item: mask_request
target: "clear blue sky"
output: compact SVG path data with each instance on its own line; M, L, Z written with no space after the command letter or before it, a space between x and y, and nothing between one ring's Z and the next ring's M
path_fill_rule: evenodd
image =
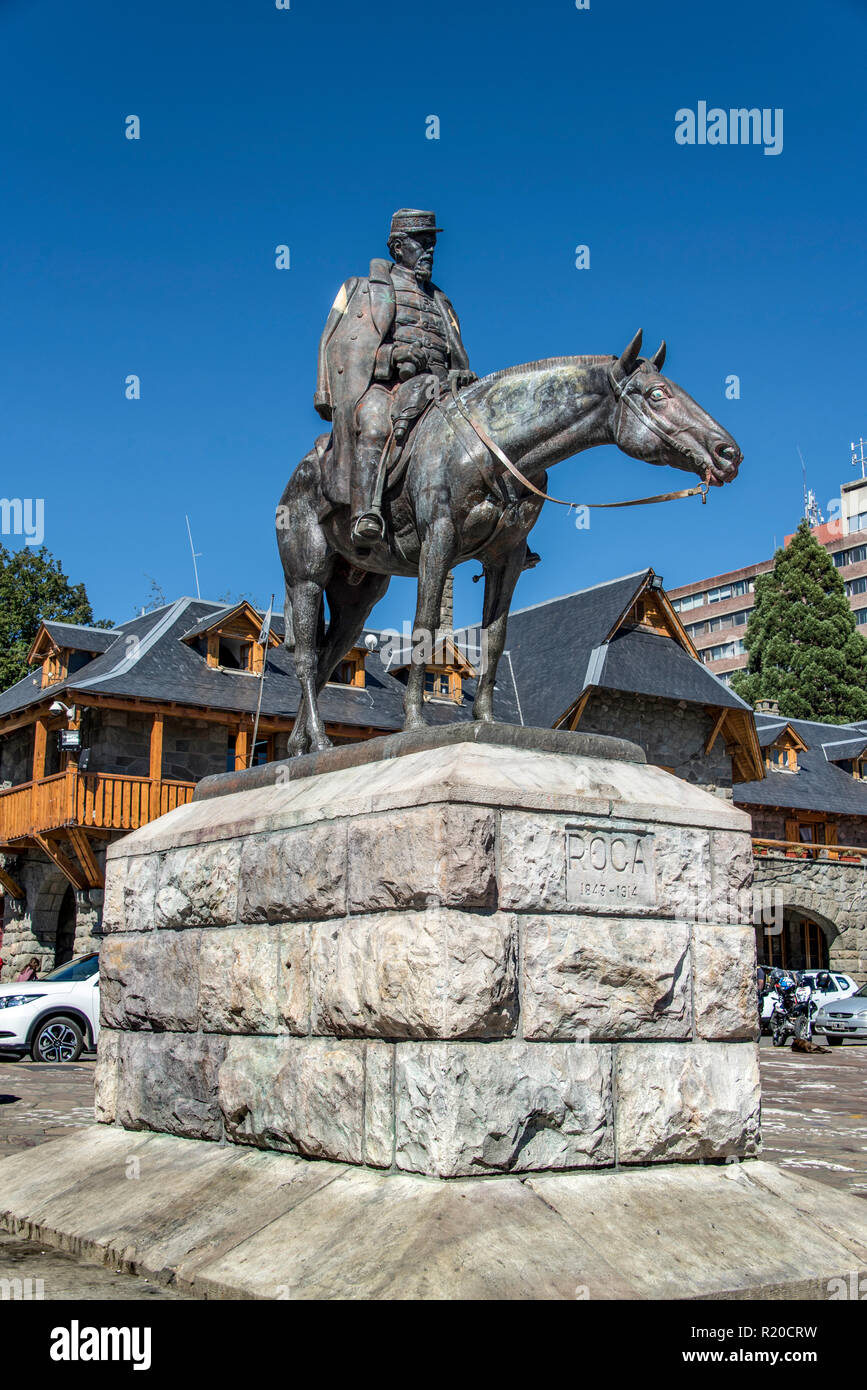
M246 591L259 603L281 587L272 511L290 471L321 427L312 407L317 339L339 283L384 252L389 216L401 204L434 208L443 227L434 275L455 303L476 372L554 354L619 351L642 324L650 351L666 337L669 373L733 432L746 455L739 479L704 508L692 501L594 518L590 531L578 532L565 511L547 506L533 536L544 563L518 584L519 606L653 564L669 587L765 557L801 515L800 446L822 503L850 476L848 441L867 431L864 360L867 209L864 190L866 5L848 0L733 0L712 7L689 0L593 0L587 12L567 0L447 0L415 6L396 0L292 0L289 12L266 0L88 0L0 0L0 109L3 132L2 494L45 497L47 542L72 579L85 581L97 615L122 620L146 599L152 575L170 598L194 591L184 515L191 517L205 597ZM698 104L784 109L784 152L767 157L759 147L678 146L674 111ZM565 463L550 475L557 495L608 501L682 483L606 448ZM374 616L383 625L412 613L409 581L397 581ZM455 600L459 621L476 618L482 594L461 569ZM141 401L123 398L127 374L141 376ZM290 245L292 269L274 269L274 247ZM591 246L591 269L574 268L576 244ZM724 399L727 374L741 377L741 400ZM141 117L141 140L124 138L127 115ZM425 139L427 115L440 116L441 140Z

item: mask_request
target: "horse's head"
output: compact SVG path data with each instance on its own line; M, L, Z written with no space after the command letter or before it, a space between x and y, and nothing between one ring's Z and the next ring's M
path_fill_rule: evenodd
M613 392L612 413L612 430L614 441L626 454L656 465L665 465L696 473L712 485L720 486L734 479L743 456L734 439L680 387L661 374L665 356L665 342L649 360L640 357L642 334L640 329L619 359L613 361L608 373Z

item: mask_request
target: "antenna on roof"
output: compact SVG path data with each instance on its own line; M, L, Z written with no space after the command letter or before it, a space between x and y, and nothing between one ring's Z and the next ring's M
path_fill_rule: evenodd
M185 517L193 563L197 598L201 598L198 573L196 561L201 556L202 552L196 552L194 548L189 519L188 515Z
M824 519L819 507L814 491L807 488L805 460L798 446L797 450L802 467L804 506L804 515L811 529L822 523Z
M851 465L856 468L860 462L862 479L866 478L865 468L867 465L867 457L865 457L865 440L860 438L857 448L854 440L850 445L852 453Z

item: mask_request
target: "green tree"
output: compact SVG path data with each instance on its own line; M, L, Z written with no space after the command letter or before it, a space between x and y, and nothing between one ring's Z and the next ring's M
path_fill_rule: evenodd
M54 620L100 626L113 626L104 622L94 624L92 609L83 583L72 585L58 562L44 546L36 549L25 545L12 553L0 544L0 689L5 689L28 674L27 656L42 620Z
M731 683L736 693L753 705L760 699L777 700L783 716L839 723L867 719L867 641L857 630L854 615L848 604L843 581L829 554L816 540L803 519L788 548L777 550L772 571L757 578L755 606L750 616L744 640L749 656L746 671L735 673Z

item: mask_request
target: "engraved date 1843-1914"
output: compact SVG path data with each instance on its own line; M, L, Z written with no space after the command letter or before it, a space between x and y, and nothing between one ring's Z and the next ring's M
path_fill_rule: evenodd
M655 900L653 862L653 835L642 831L614 831L602 827L584 826L566 827L566 894L568 902L581 903L591 902L628 905L651 905Z

